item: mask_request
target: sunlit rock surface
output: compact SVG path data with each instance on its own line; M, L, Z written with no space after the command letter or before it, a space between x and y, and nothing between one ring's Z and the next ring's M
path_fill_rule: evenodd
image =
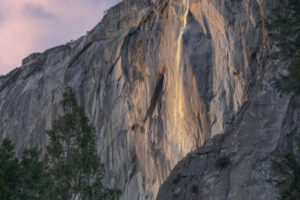
M156 198L160 185L167 179L161 188L158 199L271 199L276 198L278 193L269 175L270 159L273 153L284 146L285 136L293 126L298 127L296 101L287 96L280 96L270 83L283 65L270 59L271 49L266 36L264 21L273 5L273 0L125 0L109 10L101 22L84 36L75 41L48 50L41 54L35 53L24 59L21 67L0 78L0 128L1 138L8 137L15 141L19 153L26 147L37 146L44 152L47 141L45 130L51 128L52 123L62 112L60 105L64 88L71 86L76 94L76 98L83 107L97 130L99 154L107 170L105 181L107 185L120 188L123 192L121 200L151 200ZM215 166L216 160L222 154L230 156L230 165L221 171ZM190 190L191 184L198 184L198 194ZM203 148L198 149L207 139L225 132L206 142ZM168 178L171 171L181 158L184 158ZM173 184L173 178L179 174L180 178ZM190 151L197 150L185 157Z

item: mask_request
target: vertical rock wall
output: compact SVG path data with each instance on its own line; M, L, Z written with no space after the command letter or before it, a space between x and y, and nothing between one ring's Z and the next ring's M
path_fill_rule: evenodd
M264 15L269 9L271 1L249 0L234 1L222 0L125 0L109 10L101 22L86 35L73 42L50 49L41 54L35 54L25 59L22 66L5 76L0 77L0 138L9 137L15 142L19 153L26 147L36 146L45 151L47 140L45 129L51 128L52 123L62 112L59 104L65 86L71 86L75 90L76 97L97 129L99 154L107 169L105 184L123 189L122 200L155 199L160 185L166 179L173 168L186 154L200 146L209 138L230 128L235 121L237 115L253 93L253 87L262 87L266 76L273 77L275 72L266 72L266 66L268 49L263 45L266 41L264 26ZM272 97L266 101L273 101Z

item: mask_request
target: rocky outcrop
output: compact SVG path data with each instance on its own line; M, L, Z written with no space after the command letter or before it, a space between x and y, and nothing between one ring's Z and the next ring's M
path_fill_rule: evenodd
M227 199L253 199L251 195L261 199L272 199L277 193L273 183L269 182L268 167L269 158L283 140L284 127L290 128L295 115L294 103L289 96L280 97L277 91L270 84L282 65L269 59L270 51L264 25L264 20L274 2L270 0L245 0L239 1L217 0L125 0L109 10L100 23L86 35L77 40L48 50L41 54L33 54L25 59L21 67L0 78L0 128L1 138L8 137L15 141L19 154L25 147L32 146L40 148L44 153L47 142L45 130L51 128L52 123L62 112L60 102L65 87L71 86L74 90L77 99L86 112L97 130L99 154L107 170L105 184L119 188L123 191L122 200L155 199L160 185L167 179L160 190L159 199L188 199L199 198L190 193L188 181L197 184L199 188L198 194L204 199L222 199L224 194ZM219 170L215 166L216 159L223 154L230 157L231 162L225 170ZM219 136L207 141L203 147L197 150L207 139L224 132L224 136ZM195 150L179 163L168 179L169 174L180 159ZM177 173L181 176L176 184L172 184L172 179ZM266 196L261 195L261 190L267 190Z
M176 199L184 200L188 199L215 200L264 200L279 199L279 190L276 186L283 177L274 166L274 162L278 160L286 151L296 152L297 140L300 136L299 127L299 97L279 95L274 86L274 78L285 69L285 64L276 55L278 50L266 36L264 21L270 13L271 8L275 7L277 2L265 1L207 1L203 0L192 2L191 11L199 12L197 20L200 16L206 20L206 25L212 31L213 27L221 27L216 31L219 36L212 36L212 42L222 38L222 33L227 36L217 44L224 54L219 55L214 61L221 64L214 69L219 71L224 65L226 70L232 70L232 78L226 79L226 73L215 73L224 76L219 78L226 86L226 80L234 81L237 77L237 83L230 87L225 87L225 91L231 91L238 97L228 102L234 105L235 100L239 103L231 118L222 126L222 133L208 140L198 149L190 153L176 165L168 178L160 188L157 199L162 200ZM224 115L225 111L221 109L219 112L212 112ZM212 13L219 13L216 17L209 17ZM242 88L236 92L231 88L238 88ZM232 66L230 56L234 57ZM212 134L217 133L212 127ZM228 61L222 63L219 59ZM219 99L222 106L222 99Z
M233 200L250 200L254 199L263 200L279 199L279 190L276 185L284 178L279 172L278 168L274 167L274 161L278 161L283 154L287 153L287 151L296 152L297 142L295 138L300 136L299 127L299 102L299 98L279 97L267 83L264 87L259 86L253 91L253 95L236 116L236 118L232 125L226 130L224 134L220 134L209 140L200 148L186 156L175 168L170 175L165 183L161 186L157 200L180 199L184 200L187 199L192 200L197 199L224 200L228 199Z

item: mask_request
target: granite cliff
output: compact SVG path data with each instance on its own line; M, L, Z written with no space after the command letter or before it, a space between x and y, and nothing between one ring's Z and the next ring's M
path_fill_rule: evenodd
M292 96L280 95L272 84L273 79L283 70L284 63L272 56L277 50L267 36L267 32L264 22L276 2L272 0L125 0L108 10L102 21L84 36L76 40L40 53L32 54L23 60L22 66L0 78L0 138L9 137L16 143L18 152L29 146L39 147L44 153L47 140L45 130L51 128L52 122L63 112L59 105L64 89L68 86L72 87L80 104L84 109L97 130L99 153L107 171L105 184L123 189L122 200L149 200L156 199L157 193L160 200L173 199L250 199L261 199L272 200L278 198L277 177L271 166L272 158L286 149L295 136L299 134L299 100ZM217 159L226 156L230 163L223 169L216 167Z

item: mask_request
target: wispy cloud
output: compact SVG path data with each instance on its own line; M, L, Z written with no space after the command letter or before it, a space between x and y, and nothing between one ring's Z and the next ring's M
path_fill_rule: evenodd
M23 11L24 15L28 15L33 18L40 18L51 19L55 17L55 15L51 13L46 11L43 7L39 5L29 4L25 4L23 7Z
M0 0L0 74L4 74L21 64L21 60L29 54L33 52L42 51L46 49L66 42L75 39L84 34L100 21L104 11L121 0Z

